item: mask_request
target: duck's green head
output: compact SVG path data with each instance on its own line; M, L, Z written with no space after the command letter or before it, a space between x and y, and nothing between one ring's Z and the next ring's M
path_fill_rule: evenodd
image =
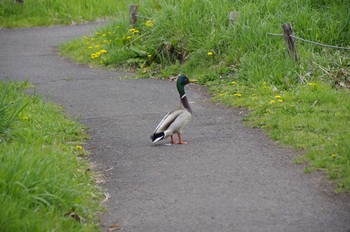
M177 81L177 85L182 85L184 86L190 83L198 82L195 80L190 80L187 76L183 75L182 75L178 77Z
M181 96L185 95L184 86L190 83L198 82L195 80L191 80L186 76L182 75L178 77L177 82L177 88L180 95Z

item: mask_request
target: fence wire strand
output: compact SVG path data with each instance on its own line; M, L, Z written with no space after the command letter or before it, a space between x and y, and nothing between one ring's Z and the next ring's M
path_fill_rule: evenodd
M301 38L291 35L289 36L291 37L298 40L312 44L325 47L338 49L349 50L350 50L350 48L348 47L344 47L329 45L316 42L308 40ZM275 36L285 36L282 34L277 34L271 33L267 33L268 35Z

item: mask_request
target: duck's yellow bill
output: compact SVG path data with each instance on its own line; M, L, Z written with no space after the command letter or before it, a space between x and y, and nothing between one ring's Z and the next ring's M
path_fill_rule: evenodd
M190 78L189 83L196 83L197 81L198 80L191 79Z

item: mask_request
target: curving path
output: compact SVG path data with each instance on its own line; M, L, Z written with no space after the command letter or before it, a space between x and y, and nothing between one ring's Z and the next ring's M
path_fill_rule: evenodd
M333 194L332 189L322 174L304 174L303 167L293 164L292 160L297 155L295 151L286 149L271 141L260 130L248 128L243 125L239 110L226 108L212 103L200 86L188 86L187 91L194 113L193 120L184 132L183 137L189 141L189 145L166 146L162 145L150 146L148 137L164 114L179 102L174 82L155 80L125 79L126 73L92 69L85 65L77 64L57 55L56 44L83 35L88 35L97 24L79 26L0 30L0 79L28 80L36 85L36 91L65 106L66 111L89 127L92 138L87 147L91 147L92 159L100 170L105 170L105 178L109 180L101 185L112 197L105 203L109 211L101 216L103 232L113 223L119 224L122 231L251 231L326 231L350 231L350 199L346 196Z

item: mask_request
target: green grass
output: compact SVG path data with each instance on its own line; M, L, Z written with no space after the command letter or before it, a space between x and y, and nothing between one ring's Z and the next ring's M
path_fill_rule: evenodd
M143 16L134 28L130 28L126 6L122 15L106 28L99 29L95 34L61 45L61 53L85 63L113 67L136 68L139 77L157 77L164 78L183 73L195 78L202 84L207 85L216 100L232 106L249 108L252 112L244 119L252 126L264 128L271 138L304 151L305 155L297 159L298 163L305 162L309 164L307 170L324 170L336 185L336 190L341 192L350 191L350 126L350 100L348 88L339 87L350 80L350 55L348 51L329 49L299 42L297 44L301 59L298 63L288 57L283 38L271 36L267 33L282 33L281 24L291 22L297 36L317 42L333 45L349 47L350 29L350 3L346 0L306 0L294 1L262 0L250 1L208 0L204 1L146 0L133 2L139 4L139 14ZM230 11L240 12L233 26L228 23L228 16Z
M60 25L64 25L94 21L98 19L102 20L108 18L113 18L118 16L121 8L125 8L125 4L123 0L102 0L98 1L90 0L43 0L39 1L33 0L24 0L24 4L17 3L13 0L4 0L0 2L0 28L3 27L9 28L14 27L28 27L37 26Z
M9 119L2 126L0 134L0 231L98 231L97 211L101 209L99 205L100 193L93 181L92 174L88 170L88 162L81 158L87 154L82 147L83 141L86 137L83 126L67 118L62 112L62 108L50 102L44 102L40 96L25 94L28 84L15 82L0 82L0 101L3 107L0 116ZM66 215L73 213L81 218L80 222Z

